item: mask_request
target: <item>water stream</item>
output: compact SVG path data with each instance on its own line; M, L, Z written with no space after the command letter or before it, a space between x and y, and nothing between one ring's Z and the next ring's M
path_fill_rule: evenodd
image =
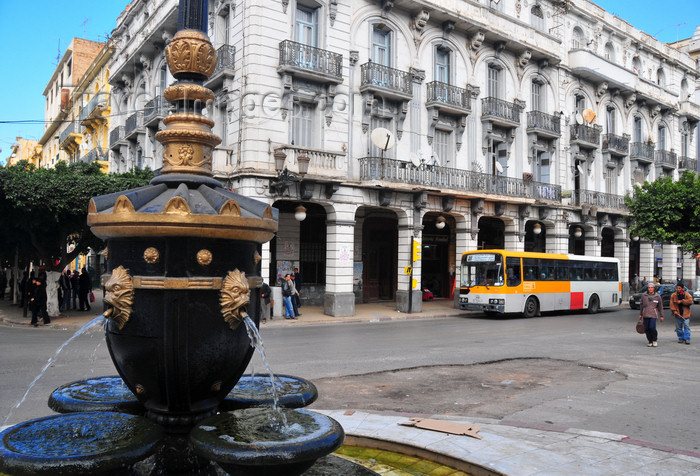
M86 333L98 330L104 331L104 327L107 321L104 315L100 315L86 324L73 334L74 335L61 345L52 357L48 359L47 363L43 367L39 373L30 384L21 399L11 408L2 425L2 426L6 426L13 413L26 399L29 393L39 379L43 376L46 371L57 359L62 350L78 337Z

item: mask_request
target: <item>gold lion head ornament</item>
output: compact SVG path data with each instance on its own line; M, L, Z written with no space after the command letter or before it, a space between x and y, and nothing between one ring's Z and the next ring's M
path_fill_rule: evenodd
M134 297L134 291L132 279L125 268L119 266L112 271L112 275L105 284L105 293L104 300L109 308L104 312L104 316L112 321L121 331L129 319L132 309Z
M236 270L228 273L223 282L220 296L220 302L224 319L234 331L247 315L248 317L246 306L250 301L250 289L244 272Z

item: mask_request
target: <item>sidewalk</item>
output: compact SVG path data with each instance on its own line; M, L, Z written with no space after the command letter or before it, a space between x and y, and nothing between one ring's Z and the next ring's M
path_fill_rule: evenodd
M376 322L396 320L439 318L464 315L469 312L453 308L453 301L447 299L423 302L422 311L409 314L396 311L394 302L373 303L356 305L356 315L345 317L336 317L325 315L321 306L304 306L299 309L301 314L297 319L287 320L282 316L276 316L264 323L260 323L261 327L271 327L339 323ZM101 290L95 290L95 302L91 304L92 311L64 311L58 316L52 317L52 322L46 327L77 330L100 314L103 309L103 298ZM0 325L19 326L30 326L31 316L31 309L27 313L27 317L22 317L22 309L14 305L9 300L0 301Z

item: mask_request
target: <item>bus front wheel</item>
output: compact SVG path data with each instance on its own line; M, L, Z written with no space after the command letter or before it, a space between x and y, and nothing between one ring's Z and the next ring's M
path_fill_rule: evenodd
M537 299L533 297L529 297L525 303L525 307L523 313L524 317L531 318L537 315L539 308Z
M588 313L593 314L597 313L600 308L600 304L599 297L594 294L590 297L589 302L588 309Z

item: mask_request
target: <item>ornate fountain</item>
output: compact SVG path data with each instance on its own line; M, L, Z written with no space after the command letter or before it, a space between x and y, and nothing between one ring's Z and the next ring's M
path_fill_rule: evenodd
M123 474L137 462L152 456L154 468L149 474L218 474L212 461L237 474L300 474L320 457L340 447L344 437L342 428L328 417L302 409L262 410L254 407L266 398L230 397L254 353L250 334L259 326L261 245L271 239L277 230L277 211L268 205L224 189L212 176L212 150L221 140L210 131L214 123L201 114L204 107L214 99L213 92L202 86L216 66L216 52L206 35L208 0L180 0L178 31L165 50L168 65L177 82L164 91L164 97L175 105L175 112L164 119L165 129L155 136L164 146L162 173L146 186L91 199L87 221L95 235L107 241L107 273L104 277L107 346L119 376L75 382L56 390L49 401L52 409L65 413L22 423L0 433L0 474ZM287 400L288 407L304 406L315 400L315 390L307 386L301 398ZM291 382L304 384L304 380L283 376Z

